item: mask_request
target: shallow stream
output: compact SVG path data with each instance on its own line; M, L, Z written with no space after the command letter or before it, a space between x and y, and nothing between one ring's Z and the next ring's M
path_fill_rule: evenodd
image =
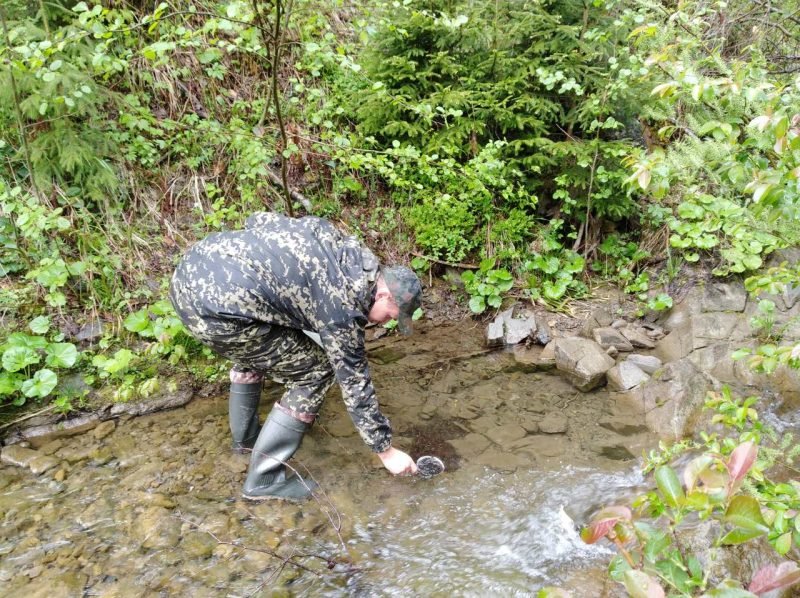
M603 390L584 394L575 390L555 372L533 371L510 353L484 351L479 330L460 325L423 328L410 339L382 339L369 345L372 371L380 399L395 428L395 444L414 455L433 454L443 457L448 471L434 479L391 478L359 439L334 389L293 464L309 470L324 491L319 498L300 506L274 502L251 504L238 498L248 458L230 453L226 396L196 399L184 408L102 425L83 435L38 442L33 447L57 458L61 464L39 476L11 465L0 466L0 584L4 596L247 596L314 595L527 596L548 585L558 585L580 596L602 596L607 590L604 570L611 550L582 544L575 529L601 506L633 497L643 485L636 457L654 442L639 417ZM268 387L261 408L265 415L280 390Z

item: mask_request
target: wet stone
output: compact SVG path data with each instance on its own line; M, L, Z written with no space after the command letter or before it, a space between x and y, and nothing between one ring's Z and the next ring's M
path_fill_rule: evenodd
M96 440L100 440L106 437L114 431L116 427L116 423L115 420L108 420L101 423L93 430L92 435Z
M177 545L180 539L180 521L172 515L170 511L162 507L149 507L136 519L132 530L134 535L141 543L143 548L151 548L156 549L172 547Z
M405 353L393 347L386 347L378 349L369 352L369 358L370 362L374 362L383 365L395 362L405 357Z
M535 435L526 438L524 445L519 445L517 450L530 453L538 457L549 457L547 458L559 457L565 453L568 440L566 436L562 435Z
M548 434L562 434L566 432L568 427L568 422L566 416L559 412L551 412L545 416L545 418L539 422L539 428L541 432Z
M40 453L47 455L52 455L62 447L64 441L61 439L55 439L45 444L38 449Z
M599 452L600 455L609 459L619 461L624 461L631 460L636 458L627 448L621 445L615 445L611 446L606 446L601 448Z
M41 576L25 588L25 594L26 598L70 598L83 595L88 578L87 574L71 571L64 572L49 572L48 575Z
M59 465L60 461L54 457L46 455L38 455L29 462L28 466L34 475L39 475Z
M95 447L91 446L80 446L74 447L70 446L66 446L56 452L56 457L66 461L71 464L73 464L90 458L90 456Z
M40 453L32 449L22 447L18 445L10 445L3 448L0 454L0 460L4 463L21 467L28 467L31 461L35 458L41 456Z
M494 427L487 429L485 433L492 441L504 448L508 447L514 441L524 437L528 432L521 426L517 424L508 424L502 426Z
M114 458L114 454L109 447L97 447L91 451L90 456L94 464L99 465L103 465L109 462Z
M203 532L196 531L190 532L184 536L181 542L181 549L185 551L189 556L196 558L209 558L213 553L218 543L208 534Z
M152 506L162 507L167 509L171 509L175 508L176 504L175 502L165 495L161 493L139 492L137 495L139 499L140 503Z
M482 453L490 446L491 442L484 435L476 433L470 433L461 438L453 439L446 441L454 448L458 455L466 458L470 458L478 455Z
M495 449L489 449L476 458L474 462L500 471L509 472L514 472L517 468L531 465L530 459L521 454L505 452Z

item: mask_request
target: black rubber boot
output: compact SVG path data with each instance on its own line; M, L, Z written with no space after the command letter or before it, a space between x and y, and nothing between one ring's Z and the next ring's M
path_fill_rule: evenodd
M230 387L229 408L229 422L233 440L232 447L235 452L244 453L249 453L253 447L259 434L260 428L258 420L258 408L261 396L262 382L255 383L231 383Z
M260 433L253 449L249 468L243 490L243 497L250 500L279 499L293 501L301 501L310 497L317 484L309 479L304 479L295 474L287 476L287 468L283 464L299 449L304 434L310 425L300 421L282 411L276 405L271 412Z

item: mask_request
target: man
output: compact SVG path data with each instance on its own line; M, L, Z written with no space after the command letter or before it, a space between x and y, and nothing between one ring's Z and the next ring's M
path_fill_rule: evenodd
M413 271L403 266L381 268L375 256L353 237L344 235L328 222L314 216L295 219L272 213L256 213L248 218L244 230L213 234L191 248L179 263L171 281L170 297L181 319L194 337L234 363L230 376L229 419L235 450L253 449L242 496L253 501L274 498L301 500L308 497L316 485L298 475L287 475L286 461L295 453L335 378L340 386L348 412L365 443L379 456L387 470L396 475L417 473L412 457L391 446L392 434L389 420L381 413L369 373L364 342L366 322L383 323L396 318L401 332L409 334L412 314L420 304L422 286ZM257 412L264 375L284 385L285 391L260 430ZM318 334L318 344L310 337Z

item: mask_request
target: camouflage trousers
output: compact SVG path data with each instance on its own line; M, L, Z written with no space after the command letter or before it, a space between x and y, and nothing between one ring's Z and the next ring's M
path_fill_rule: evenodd
M281 326L254 322L233 321L224 317L199 316L194 310L191 299L177 292L172 297L178 314L184 324L197 339L217 354L235 363L230 374L231 382L256 383L266 377L284 386L285 390L279 404L293 416L308 423L313 421L321 406L325 395L334 382L333 370L323 349L302 331ZM202 325L195 324L202 319Z

